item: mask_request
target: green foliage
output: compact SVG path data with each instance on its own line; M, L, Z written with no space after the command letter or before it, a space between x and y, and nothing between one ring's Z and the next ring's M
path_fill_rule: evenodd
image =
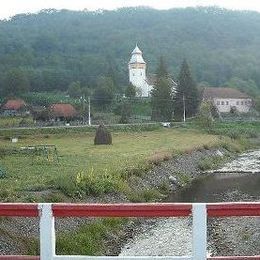
M161 57L159 65L157 69L156 80L155 86L153 88L151 92L152 117L152 120L157 121L171 121L172 117L173 109L173 98L171 84L165 63L162 57Z
M108 107L112 102L114 98L115 92L115 86L113 82L112 78L101 76L103 77L99 77L97 81L97 86L95 90L94 89L93 97L95 106L100 108L100 107L104 109Z
M129 84L126 89L125 92L125 96L131 99L132 98L136 97L137 91L136 92L136 87L131 84Z
M260 114L260 95L256 97L255 100L255 108Z
M184 111L184 105L185 107L185 113L186 117L190 117L194 116L197 112L198 107L199 103L199 95L198 90L196 86L196 84L191 74L189 66L186 60L184 60L182 64L179 76L178 87L177 85L175 100L175 108L174 113L177 120L178 120L182 119Z
M124 124L130 123L130 118L132 114L132 102L130 102L124 101L121 105L121 117L119 123Z
M26 75L23 70L16 68L14 69L12 69L7 72L4 78L4 87L3 92L5 96L18 96L29 91L30 87L30 84L28 79Z
M22 96L24 100L28 103L33 105L44 106L48 106L54 103L69 103L73 105L77 104L76 100L65 95L64 93L60 92L30 92L23 95Z
M81 225L79 229L72 231L63 232L57 235L57 254L62 255L89 255L91 256L104 255L106 251L106 238L112 234L116 235L123 229L123 225L127 223L127 219L115 218L107 218L105 219L99 219L95 221L88 224ZM26 247L28 251L27 252L28 255L39 255L39 241L33 238Z
M79 81L75 82L73 82L69 85L68 89L68 93L70 97L75 98L80 98L82 94L81 91L81 86Z
M153 202L157 200L162 197L162 195L157 189L153 188L149 189L147 189L140 191L136 191L132 192L129 194L127 194L128 199L132 202L136 202L134 203L141 202Z
M219 163L223 163L223 157L219 156L210 156L212 157L208 157L201 159L198 163L198 168L203 171L214 169L215 169L221 164Z
M214 7L203 7L165 10L161 11L142 7L138 8L123 8L116 11L105 11L101 13L85 11L51 10L53 11L44 10L36 14L28 14L18 15L7 21L0 21L0 37L1 41L0 56L0 88L4 89L3 76L11 69L20 67L27 74L33 91L66 90L71 82L80 81L83 86L87 85L93 86L97 77L103 75L107 75L123 85L127 84L127 70L126 59L136 40L140 43L149 63L149 70L154 73L157 65L155 61L159 53L168 59L166 63L170 64L169 71L176 75L184 56L189 59L194 69L195 76L198 82L207 82L213 86L222 85L236 76L245 81L253 80L256 84L259 94L260 80L259 72L260 64L260 55L259 50L260 36L256 33L259 29L259 13L254 12L232 11ZM138 30L145 16L145 22L150 26L143 26L142 31Z
M212 110L212 103L210 102L202 102L199 108L199 112L196 120L199 125L204 128L208 128L208 129L212 128L213 124L213 120L214 120L211 112Z
M6 174L6 170L0 165L0 179L6 178L7 172Z

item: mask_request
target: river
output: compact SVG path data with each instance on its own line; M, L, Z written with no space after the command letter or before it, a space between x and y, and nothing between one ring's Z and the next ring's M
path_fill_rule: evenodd
M233 161L226 164L221 168L193 181L190 186L170 195L167 202L210 202L233 201L260 201L260 150L245 153L241 155ZM168 256L173 255L187 255L191 254L191 225L192 223L191 218L160 218L153 225L145 224L142 228L142 232L138 234L123 247L120 255L134 255L139 256L148 255L159 256L164 255ZM214 255L222 254L229 255L235 254L239 255L248 254L260 254L260 222L259 218L246 218L241 222L241 218L223 219L222 220L214 219L208 223L209 234L208 249Z

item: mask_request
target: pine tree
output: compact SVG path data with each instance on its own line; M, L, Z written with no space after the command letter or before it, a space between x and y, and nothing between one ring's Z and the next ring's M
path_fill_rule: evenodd
M194 116L197 112L199 103L199 94L194 80L192 77L189 66L186 60L184 60L182 64L179 76L178 85L176 90L174 115L177 120L181 120L184 116L184 109L185 111L185 117L190 117Z
M159 65L156 72L156 82L151 92L152 115L152 120L159 121L169 121L172 119L173 105L173 100L171 84L170 80L168 75L167 68L162 57L161 56Z

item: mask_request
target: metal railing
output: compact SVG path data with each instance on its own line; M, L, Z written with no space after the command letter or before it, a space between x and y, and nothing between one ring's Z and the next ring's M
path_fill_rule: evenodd
M170 203L128 204L60 204L56 203L52 204L48 203L36 204L10 203L4 203L0 204L0 216L17 217L40 217L40 256L0 256L0 260L7 259L22 260L29 259L33 260L37 259L46 260L66 260L93 259L103 260L108 259L126 260L135 259L141 259L146 260L150 259L179 260L203 260L207 259L216 260L221 260L256 259L260 260L260 256L237 256L215 257L207 257L207 217L241 217L245 216L260 217L260 202L250 202L248 203ZM55 227L54 223L55 218L66 217L187 217L192 215L192 255L188 256L117 256L72 256L56 255L55 248L56 250Z

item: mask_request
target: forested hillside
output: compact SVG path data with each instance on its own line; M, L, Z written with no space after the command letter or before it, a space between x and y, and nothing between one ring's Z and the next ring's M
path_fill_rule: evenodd
M114 11L106 11L90 12L86 11L50 10L44 10L37 14L30 14L18 15L7 21L0 21L0 89L4 89L8 81L8 74L11 79L14 68L19 68L19 72L25 81L29 82L31 91L67 90L69 84L74 81L80 81L82 85L94 86L98 76L109 76L115 78L119 87L127 84L127 65L131 51L137 42L144 53L144 57L148 64L148 71L153 73L158 63L159 56L163 55L169 67L169 71L176 77L183 58L187 59L191 65L196 81L215 86L221 86L225 84L236 85L252 93L260 90L260 13L235 11L216 8L191 8L162 11L146 8L125 8Z

